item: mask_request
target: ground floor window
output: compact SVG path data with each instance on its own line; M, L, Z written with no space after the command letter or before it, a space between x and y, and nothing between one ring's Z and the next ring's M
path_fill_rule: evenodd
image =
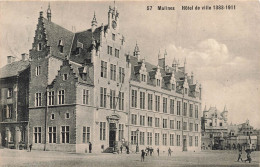
M69 126L61 126L61 134L62 138L61 136L62 142L63 143L69 143L69 137L70 139L69 134Z
M167 143L167 134L163 134L163 145L165 145L166 147Z
M124 137L124 124L119 124L119 141L123 141L122 140Z
M180 146L180 135L177 135L177 146Z
M193 137L191 136L189 136L189 146L193 146Z
M145 132L140 132L140 145L144 145Z
M159 145L159 133L155 133L155 145Z
M90 127L87 127L83 126L83 143L89 143L90 141Z
M41 143L41 127L34 127L34 143Z
M152 145L152 132L147 132L147 145Z
M198 147L198 136L195 136L195 146Z
M170 146L174 146L174 134L170 134Z
M56 143L56 127L49 127L49 143Z
M136 131L131 131L131 144L136 144L137 136L137 135Z
M106 138L106 122L100 122L100 140L105 140Z

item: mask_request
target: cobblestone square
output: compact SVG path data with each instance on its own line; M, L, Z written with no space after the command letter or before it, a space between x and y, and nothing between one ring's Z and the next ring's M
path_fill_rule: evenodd
M164 166L235 166L233 167L242 166L259 166L260 158L260 152L252 152L252 160L251 164L243 162L236 162L237 158L237 151L213 151L191 152L187 152L173 153L171 157L168 157L166 153L162 153L159 157L155 154L151 156L145 156L145 161L141 163L140 154L83 154L69 153L49 151L39 151L33 150L32 152L28 152L25 150L18 150L0 149L0 166L42 166L46 167L63 166L75 166L79 167L84 166L122 166L126 167L139 166L147 166L151 167ZM242 159L246 159L246 156L243 151Z

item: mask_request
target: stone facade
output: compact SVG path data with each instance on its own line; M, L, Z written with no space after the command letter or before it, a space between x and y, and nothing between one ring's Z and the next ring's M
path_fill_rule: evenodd
M48 7L47 18L42 17L44 12L40 12L32 48L29 52L30 60L30 67L28 71L28 95L29 114L28 143L33 145L33 149L52 150L78 152L88 152L90 141L94 152L109 152L117 150L121 145L128 146L134 152L147 147L159 148L163 151L167 151L169 147L173 150L184 151L191 151L200 150L201 140L200 132L201 102L201 85L193 80L193 74L188 75L185 69L186 62L182 67L175 59L171 67L165 65L167 53L163 57L159 56L157 66L141 60L139 46L137 44L132 55L127 52L125 38L120 32L119 21L119 13L116 7L109 7L107 24L98 26L95 14L91 23L91 28L81 32L74 33L65 29L51 21L51 9Z

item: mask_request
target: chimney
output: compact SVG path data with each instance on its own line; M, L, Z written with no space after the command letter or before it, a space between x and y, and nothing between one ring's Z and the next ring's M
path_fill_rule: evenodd
M23 53L22 55L21 53L22 61L26 61L29 60L29 55L27 53Z
M16 58L17 57L11 56L7 56L7 63L10 64L14 62Z

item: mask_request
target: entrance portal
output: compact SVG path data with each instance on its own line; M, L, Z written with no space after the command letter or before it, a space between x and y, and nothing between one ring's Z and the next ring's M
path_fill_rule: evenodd
M114 147L115 146L116 136L116 131L117 127L116 129L116 123L110 123L109 126L109 147Z

